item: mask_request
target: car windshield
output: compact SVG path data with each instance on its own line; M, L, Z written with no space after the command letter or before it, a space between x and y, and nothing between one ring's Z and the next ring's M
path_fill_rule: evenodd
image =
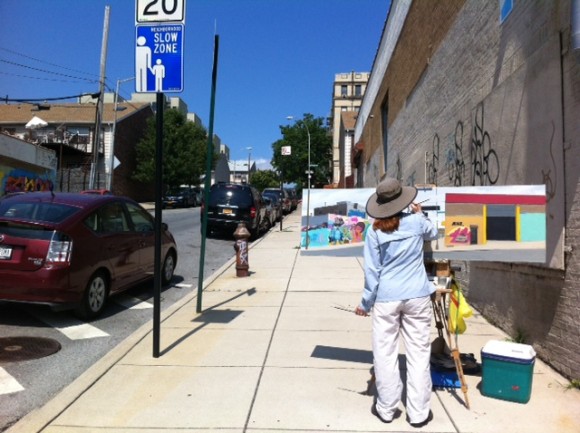
M0 202L0 217L6 218L21 219L33 221L38 221L54 223L58 223L64 220L79 211L79 208L63 204L56 203L28 202L15 202L11 200L5 200Z
M269 198L273 203L277 203L278 201L278 196L273 193L264 193L263 196Z
M174 196L184 194L188 192L188 190L184 188L179 188L181 189L172 189L168 191L166 195L169 195Z

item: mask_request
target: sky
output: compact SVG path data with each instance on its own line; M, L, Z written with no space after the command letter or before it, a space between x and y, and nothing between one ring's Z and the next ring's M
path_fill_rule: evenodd
M250 157L259 169L267 169L272 158L272 144L281 138L280 126L290 125L306 113L325 118L330 115L334 74L346 72L371 72L391 0L186 0L184 41L182 51L184 63L182 92L164 94L169 97L180 97L202 120L205 127L209 128L215 34L219 37L213 131L230 150L230 159L242 163ZM136 0L0 0L0 99L44 99L98 92L105 22L105 10L109 5L109 25L105 74L106 92L114 92L119 81L120 96L128 99L135 90L135 79L136 20Z

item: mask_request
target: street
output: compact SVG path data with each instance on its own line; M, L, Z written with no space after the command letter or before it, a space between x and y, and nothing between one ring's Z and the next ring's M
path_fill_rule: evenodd
M12 361L0 357L0 432L4 430L27 413L42 406L97 361L141 326L153 318L153 282L147 282L110 299L102 316L91 322L80 321L70 311L54 312L46 306L0 303L0 337L9 337L30 343L29 347L23 345L19 356ZM197 288L200 249L199 208L163 210L163 218L176 238L179 256L174 279L171 285L163 289L161 297L161 310L165 309ZM209 277L235 254L233 247L234 240L225 238L207 238L206 245L204 279ZM44 356L47 346L52 349Z

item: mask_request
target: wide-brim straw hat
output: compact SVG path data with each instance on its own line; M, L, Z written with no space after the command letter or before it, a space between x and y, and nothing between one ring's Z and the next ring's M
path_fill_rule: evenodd
M376 191L369 199L366 205L366 211L368 215L374 218L387 218L396 215L402 211L413 202L417 194L417 188L410 186L402 186L398 180L393 178L386 178L377 185Z

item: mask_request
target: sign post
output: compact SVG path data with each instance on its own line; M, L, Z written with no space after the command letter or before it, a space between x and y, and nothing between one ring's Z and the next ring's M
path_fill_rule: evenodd
M161 251L162 217L163 151L163 119L164 91L173 92L183 92L183 48L185 17L185 0L136 0L136 33L135 56L135 72L136 92L147 93L156 93L156 138L155 161L155 221L154 276L153 333L153 357L158 358L160 354L160 321L162 277Z

